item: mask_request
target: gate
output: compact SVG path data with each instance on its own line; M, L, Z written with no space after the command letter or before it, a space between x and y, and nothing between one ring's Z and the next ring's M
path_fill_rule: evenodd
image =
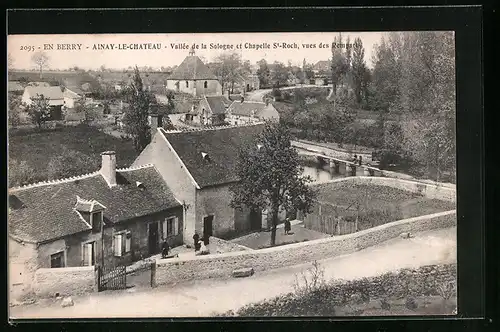
M98 291L126 289L127 288L126 275L126 266L111 267L107 267L109 268L98 266Z

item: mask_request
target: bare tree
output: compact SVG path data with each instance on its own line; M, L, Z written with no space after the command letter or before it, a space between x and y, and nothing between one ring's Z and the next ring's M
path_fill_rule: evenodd
M42 78L43 73L43 69L47 68L48 66L49 58L47 54L43 52L39 51L39 52L34 53L31 59L35 64L38 68L40 73L40 78Z

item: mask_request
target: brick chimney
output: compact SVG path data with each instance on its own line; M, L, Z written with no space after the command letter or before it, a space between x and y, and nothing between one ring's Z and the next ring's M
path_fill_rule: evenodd
M150 124L151 130L151 137L153 137L157 130L157 128L159 128L163 127L162 119L162 115L154 113L150 115L151 121L151 126Z
M116 185L116 155L114 151L107 151L102 153L101 152L102 162L100 172L103 177L106 181L110 187L112 187Z

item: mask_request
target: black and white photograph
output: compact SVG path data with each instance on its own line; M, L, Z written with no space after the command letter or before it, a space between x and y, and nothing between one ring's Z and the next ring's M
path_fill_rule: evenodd
M19 34L7 36L8 83L8 281L9 315L10 319L71 318L269 317L452 316L461 311L457 303L456 86L455 32L430 31L352 32L141 33L129 34Z

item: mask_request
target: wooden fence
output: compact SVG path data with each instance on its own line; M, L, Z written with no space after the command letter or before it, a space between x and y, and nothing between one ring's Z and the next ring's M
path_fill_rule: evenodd
M341 217L337 217L330 215L324 215L310 214L305 217L304 224L305 228L332 235L341 235L353 233L357 231L357 226L355 221L346 220L345 218Z

